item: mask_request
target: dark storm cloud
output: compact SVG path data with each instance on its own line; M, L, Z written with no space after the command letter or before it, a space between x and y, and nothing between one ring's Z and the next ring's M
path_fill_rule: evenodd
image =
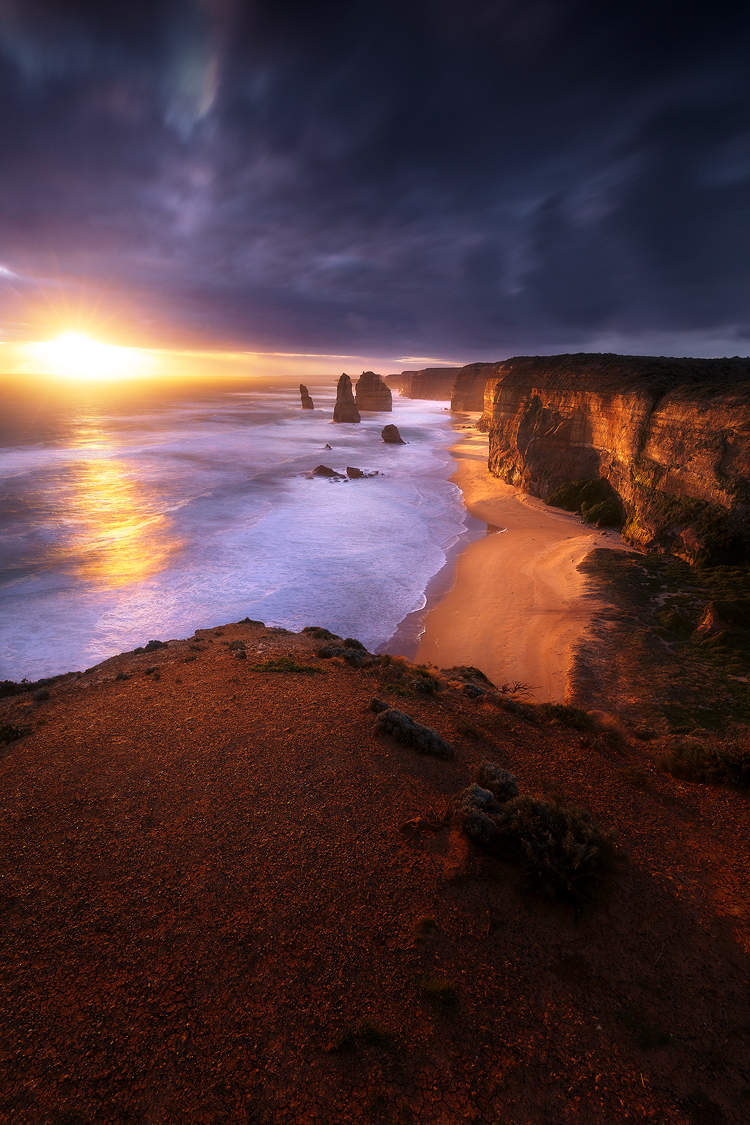
M750 127L747 55L749 17L731 10L639 3L612 6L527 0L405 0L398 4L182 0L122 5L0 0L0 148L0 263L15 274L40 277L121 303L154 339L190 333L208 343L329 350L490 356L615 340L623 347L646 337L721 341L737 352L750 331ZM15 286L16 306L23 306L25 288Z

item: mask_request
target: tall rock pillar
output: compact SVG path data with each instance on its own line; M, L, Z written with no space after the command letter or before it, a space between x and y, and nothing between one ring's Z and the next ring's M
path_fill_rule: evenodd
M351 380L347 374L343 373L338 382L336 403L334 408L333 421L337 423L359 423L361 420L359 411L355 403Z

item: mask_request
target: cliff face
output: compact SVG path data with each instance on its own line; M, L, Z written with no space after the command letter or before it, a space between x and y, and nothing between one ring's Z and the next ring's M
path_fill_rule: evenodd
M503 362L486 382L483 424L489 431L489 467L492 474L547 500L560 485L576 480L605 478L621 501L625 538L645 548L672 551L690 561L709 556L719 561L750 555L750 360L693 360L582 354L573 356L519 357Z
M456 368L429 368L418 371L403 371L400 376L387 376L386 381L392 386L396 386L403 397L428 400L451 400L453 386L457 375L461 369Z
M482 411L484 407L484 397L488 379L499 374L503 367L503 363L488 363L484 362L467 365L460 369L456 377L451 398L451 411Z

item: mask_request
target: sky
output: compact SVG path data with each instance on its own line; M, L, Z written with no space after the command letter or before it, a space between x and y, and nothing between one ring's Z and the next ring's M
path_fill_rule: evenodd
M747 355L750 350L750 13L748 5L585 0L339 0L127 0L0 0L0 338L6 347L73 328L115 343L149 348L328 356L338 372L346 355L408 367L580 350L683 355Z

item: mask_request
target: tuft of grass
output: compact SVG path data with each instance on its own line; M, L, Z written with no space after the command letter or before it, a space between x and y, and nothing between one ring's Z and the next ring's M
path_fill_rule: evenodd
M250 666L251 671L266 673L289 673L320 674L322 670L314 666L300 663L289 657L278 657L276 658L270 658L261 663L255 664Z
M0 727L0 743L5 744L18 740L32 733L32 728L24 724L18 725L10 724L6 724Z
M401 697L410 697L415 694L412 688L405 685L391 682L382 683L382 689L390 694Z
M337 634L333 633L324 627L312 626L308 626L302 629L302 634L308 635L316 639L325 640L330 640L339 639Z
M555 703L545 703L538 706L538 711L549 724L555 723L578 730L591 732L597 729L597 724L590 714L584 710L570 705Z
M458 1007L459 999L457 990L453 983L446 979L423 974L419 974L413 978L414 985L420 998L428 1003L438 1011L442 1013L448 1013L453 1011Z

